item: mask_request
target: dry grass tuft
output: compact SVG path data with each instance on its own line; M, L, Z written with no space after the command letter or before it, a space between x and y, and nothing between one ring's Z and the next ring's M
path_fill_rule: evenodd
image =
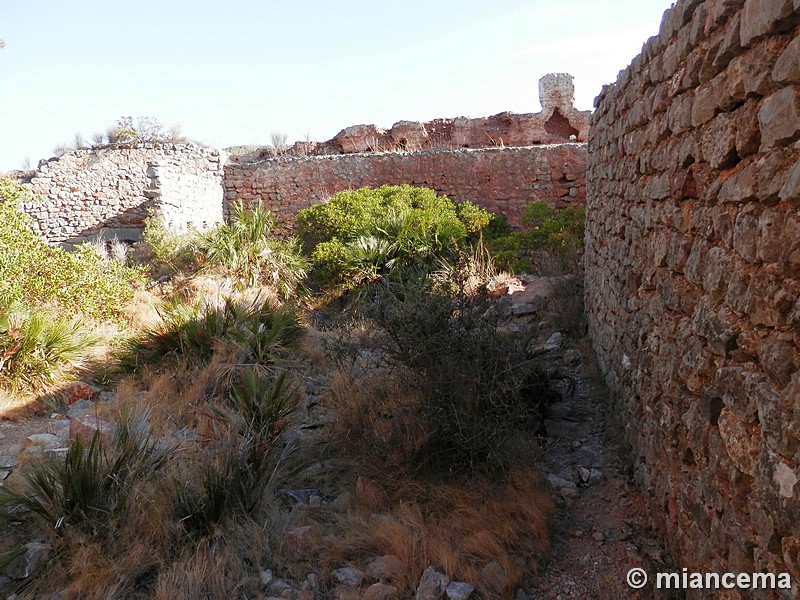
M424 569L431 565L440 565L453 578L481 585L480 570L493 559L502 566L509 580L508 586L501 590L482 589L486 596L511 597L526 573L536 573L539 561L549 549L548 536L553 507L547 487L540 474L531 470L519 470L510 474L505 482L483 480L443 483L429 483L407 480L403 489L396 491L395 506L386 517L349 515L338 528L338 534L330 540L332 562L362 561L373 555L393 554L406 564L410 579L404 582L406 590L412 590Z

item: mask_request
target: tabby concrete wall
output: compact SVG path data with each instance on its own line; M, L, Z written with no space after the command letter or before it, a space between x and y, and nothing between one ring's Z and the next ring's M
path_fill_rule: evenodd
M223 218L222 166L225 160L224 153L192 144L141 144L129 147L112 147L74 151L41 164L27 186L42 199L26 204L24 208L34 219L35 225L48 241L72 244L99 238L108 239L134 240L139 238L149 208L158 208L168 225L179 231L191 224L199 228L219 222Z
M370 153L278 158L231 161L226 165L224 182L227 203L240 200L249 205L260 200L289 223L298 210L323 202L338 191L363 187L376 187L386 184L408 184L429 187L457 201L469 200L494 212L506 216L512 225L517 225L527 203L534 200L543 200L555 207L584 203L585 196L586 145L580 142L526 147L447 150L432 150L404 153Z
M642 52L597 99L589 137L589 166L587 175L586 300L591 332L601 367L612 390L637 460L636 476L663 506L674 555L689 571L791 573L797 595L800 576L800 214L800 0L680 0L664 16L660 33L645 44ZM787 591L761 595L740 591L730 597L798 597Z

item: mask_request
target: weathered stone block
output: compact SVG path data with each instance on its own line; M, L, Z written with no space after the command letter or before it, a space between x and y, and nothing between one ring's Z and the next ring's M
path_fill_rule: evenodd
M739 157L736 151L736 122L733 116L727 113L719 114L710 124L704 127L701 140L701 148L704 159L715 169L724 169L736 163Z
M750 101L734 112L736 139L736 154L742 159L757 152L759 148L761 140L761 134L758 121L758 116L759 104L755 101Z
M786 181L779 191L779 197L781 201L793 203L793 205L800 202L800 158L790 170Z
M794 9L792 0L746 0L742 13L742 19L740 35L741 46L749 47L756 40L768 34L784 30L791 24L786 21Z
M777 60L771 74L774 81L781 83L788 83L793 84L800 83L800 35L790 43Z
M776 146L785 145L800 137L800 94L796 88L790 86L784 88L765 99L758 114L762 143L767 148L772 148Z
M760 430L759 426L746 424L728 409L724 408L720 414L718 422L719 432L728 456L739 471L751 476L755 474L758 451L758 442Z
M757 213L757 207L752 206L748 206L739 211L736 219L733 236L733 248L738 254L747 260L752 262L756 260L757 256L757 248L759 232L758 226L759 222L759 217Z

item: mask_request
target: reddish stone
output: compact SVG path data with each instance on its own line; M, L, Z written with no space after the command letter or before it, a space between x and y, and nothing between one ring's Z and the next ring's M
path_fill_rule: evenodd
M672 198L677 199L698 198L697 184L690 171L679 171L674 174L671 183L671 194Z
M309 559L314 553L316 549L316 528L313 526L301 526L288 531L283 536L283 542L284 548L288 556L297 560Z
M377 511L385 510L389 505L389 500L388 496L381 486L375 481L359 475L356 482L356 494L359 499L371 509Z
M87 400L94 400L99 396L101 389L81 381L69 383L61 392L61 393L68 404L73 404L78 401L86 399Z
M787 144L800 137L800 98L796 89L792 87L785 87L767 98L763 103L758 115L762 142L767 148Z
M94 415L82 415L74 418L70 420L70 440L79 440L86 446L90 445L95 435L98 432L103 443L107 444L111 442L115 431L115 424L108 420Z
M783 30L791 26L790 17L794 9L792 0L746 0L742 13L740 36L741 44L746 47L764 35Z

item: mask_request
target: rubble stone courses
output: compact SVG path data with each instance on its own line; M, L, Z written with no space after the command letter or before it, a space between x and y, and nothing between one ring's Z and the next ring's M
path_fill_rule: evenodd
M680 0L665 14L660 33L649 40L640 56L598 95L590 129L587 173L586 302L593 342L635 455L635 478L656 498L665 515L664 530L680 565L707 572L789 572L796 586L800 584L798 553L800 513L800 393L800 201L800 93L797 58L800 39L800 6L791 0Z

